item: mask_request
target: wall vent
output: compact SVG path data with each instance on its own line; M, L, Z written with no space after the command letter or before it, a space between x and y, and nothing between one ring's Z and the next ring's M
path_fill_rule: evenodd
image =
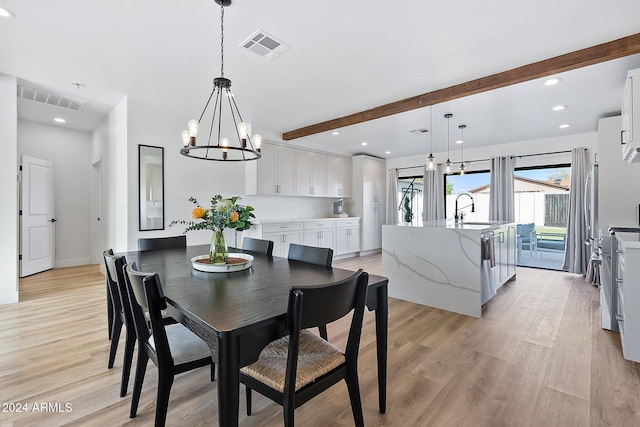
M63 108L77 111L81 111L86 104L86 101L84 101L66 96L49 92L44 90L31 88L19 84L18 89L18 97Z
M417 129L409 131L410 133L417 134L427 133L429 132L428 129L422 128L418 129Z
M258 29L250 36L240 44L240 46L270 60L275 58L286 51L290 49L290 47L281 41L263 31L263 30Z

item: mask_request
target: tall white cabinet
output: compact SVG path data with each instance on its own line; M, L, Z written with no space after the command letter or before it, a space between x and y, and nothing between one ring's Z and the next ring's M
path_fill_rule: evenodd
M623 159L631 163L635 163L640 162L640 69L629 70L624 89L621 110L622 129L620 134L622 154Z
M352 157L353 176L352 195L348 208L350 214L361 217L361 253L372 253L380 250L382 246L382 226L385 222L386 176L386 162L382 159L364 155Z

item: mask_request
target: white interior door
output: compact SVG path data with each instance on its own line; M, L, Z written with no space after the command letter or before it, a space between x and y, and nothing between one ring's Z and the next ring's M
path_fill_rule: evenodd
M48 161L27 156L22 156L21 205L21 249L20 278L53 268L55 255L54 214L54 193L52 164Z

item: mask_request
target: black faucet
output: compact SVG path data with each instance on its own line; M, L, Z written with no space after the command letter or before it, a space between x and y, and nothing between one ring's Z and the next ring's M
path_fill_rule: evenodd
M471 200L471 212L475 212L475 206L473 196L468 192L462 192L456 197L455 204L455 213L454 217L456 221L464 219L463 218L463 212L458 213L458 200L461 196L465 195L469 197ZM460 208L463 209L469 206L468 204L467 206Z

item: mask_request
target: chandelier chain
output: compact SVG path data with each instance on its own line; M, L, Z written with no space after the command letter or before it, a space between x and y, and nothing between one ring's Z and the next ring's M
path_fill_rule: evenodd
M224 2L221 2L221 77L224 77L224 5L223 7Z

